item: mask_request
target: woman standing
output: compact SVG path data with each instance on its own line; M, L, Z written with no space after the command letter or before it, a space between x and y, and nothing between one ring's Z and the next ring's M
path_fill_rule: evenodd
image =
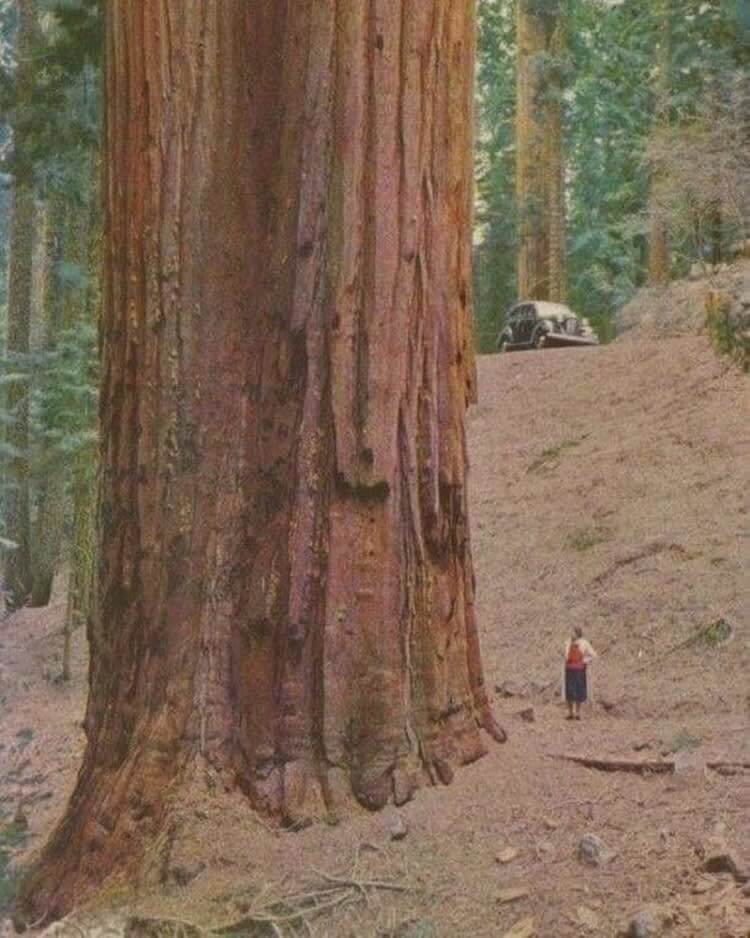
M566 719L573 719L580 720L580 704L587 701L587 667L597 655L592 646L583 636L583 631L581 627L576 627L571 638L567 642L565 648L565 669L564 690L568 711Z

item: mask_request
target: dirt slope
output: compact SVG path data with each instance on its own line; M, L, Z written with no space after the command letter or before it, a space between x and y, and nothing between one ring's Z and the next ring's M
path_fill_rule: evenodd
M321 886L321 874L341 873L356 864L358 878L400 883L405 892L372 890L368 901L343 905L310 922L310 934L338 936L499 936L529 917L538 938L581 935L614 936L645 902L658 902L674 922L669 935L736 938L750 929L746 899L729 876L702 876L699 852L706 836L718 828L737 847L750 844L750 774L721 775L704 767L712 759L750 762L749 521L750 496L750 382L715 356L701 337L629 343L600 348L484 357L479 364L481 402L471 413L473 536L486 674L492 688L513 680L518 696L495 695L510 741L458 775L451 788L425 791L399 812L355 816L337 827L316 826L295 834L270 831L209 776L195 780L196 800L189 820L154 861L154 878L163 884L125 907L207 923L232 921L284 894ZM50 611L20 613L0 626L0 823L6 833L20 800L31 829L22 857L46 834L73 782L81 743L80 722L85 700L85 651L79 639L75 682L66 689L53 683L63 607L60 598ZM578 724L567 723L557 696L563 641L575 624L582 624L601 656L595 671L596 700ZM680 772L646 777L600 773L551 758L561 752L657 759L673 750ZM584 867L577 857L577 845L586 831L599 835L617 855L601 867ZM691 642L691 637L721 619L732 628L726 644ZM503 889L526 888L529 895L503 903ZM409 828L403 840L391 839L398 815ZM533 706L535 722L524 722L518 712ZM505 847L518 852L505 864L497 859Z

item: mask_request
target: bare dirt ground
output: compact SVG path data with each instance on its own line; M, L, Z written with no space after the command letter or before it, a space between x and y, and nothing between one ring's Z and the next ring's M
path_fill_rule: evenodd
M750 934L750 900L731 874L703 872L705 841L716 834L728 841L740 867L750 868L750 773L738 763L750 764L750 549L750 382L714 354L701 336L649 342L633 340L602 348L496 355L479 361L481 402L470 414L473 533L486 676L510 740L458 774L451 787L422 791L403 809L350 817L337 827L318 825L295 834L272 831L210 777L198 779L189 823L155 853L152 878L134 899L112 890L97 908L61 934L118 934L115 918L108 933L101 925L103 907L186 920L204 926L235 922L250 912L271 911L275 921L238 932L245 935L396 936L403 938L617 936L649 902L667 935L733 938ZM21 612L0 625L0 852L23 862L47 835L73 784L82 746L80 723L85 703L85 648L79 635L73 683L57 685L63 597L50 610ZM558 694L564 640L579 623L600 654L594 673L594 698L580 723L566 722ZM553 758L560 753L627 759L672 759L675 773L639 775L601 772ZM307 923L284 920L305 897L283 907L273 904L279 897L311 892L331 907ZM586 865L578 856L579 842L587 832L599 836L610 852L599 866ZM29 826L26 839L9 833L20 804ZM707 766L719 760L738 764L721 773ZM533 723L519 715L533 707Z

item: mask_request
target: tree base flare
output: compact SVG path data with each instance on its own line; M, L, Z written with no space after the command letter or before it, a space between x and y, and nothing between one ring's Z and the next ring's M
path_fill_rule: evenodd
M204 869L209 856L197 858L194 845L208 842L200 825L204 819L222 826L227 803L237 820L237 830L257 827L259 833L281 834L301 831L316 823L338 824L358 811L380 809L391 803L401 807L414 798L420 788L453 783L456 769L480 759L488 751L477 730L452 749L452 760L436 756L428 763L394 764L357 790L350 772L332 767L323 773L313 766L291 763L282 768L280 778L284 793L280 812L267 819L255 810L248 788L198 754L190 758L173 778L151 779L152 788L148 794L134 764L111 777L101 773L83 784L90 794L81 795L83 772L72 802L72 809L22 883L14 911L14 926L20 931L52 923L109 888L119 895L140 888L159 888L173 882L184 885L190 878L189 868ZM480 723L495 740L504 741L506 736L490 712L484 714ZM192 843L189 863L182 856L185 843ZM79 845L75 853L66 848L72 840Z

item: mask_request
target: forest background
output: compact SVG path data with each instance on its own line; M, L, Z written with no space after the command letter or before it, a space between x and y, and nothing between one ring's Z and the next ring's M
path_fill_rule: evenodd
M615 337L618 311L643 284L685 276L694 265L718 264L747 233L750 3L740 0L483 0L479 4L476 97L476 206L474 257L476 341L479 351L491 351L504 313L523 291L523 250L539 250L533 240L557 232L557 273L538 296L564 300L593 323L602 341ZM71 570L66 630L69 636L89 615L94 554L94 481L96 473L97 330L101 216L99 201L102 12L97 0L0 0L0 332L2 355L0 385L3 587L8 606L46 604L56 571ZM538 164L541 190L523 182L523 162ZM519 28L531 43L530 55L519 55ZM559 181L557 198L545 196L550 179Z

